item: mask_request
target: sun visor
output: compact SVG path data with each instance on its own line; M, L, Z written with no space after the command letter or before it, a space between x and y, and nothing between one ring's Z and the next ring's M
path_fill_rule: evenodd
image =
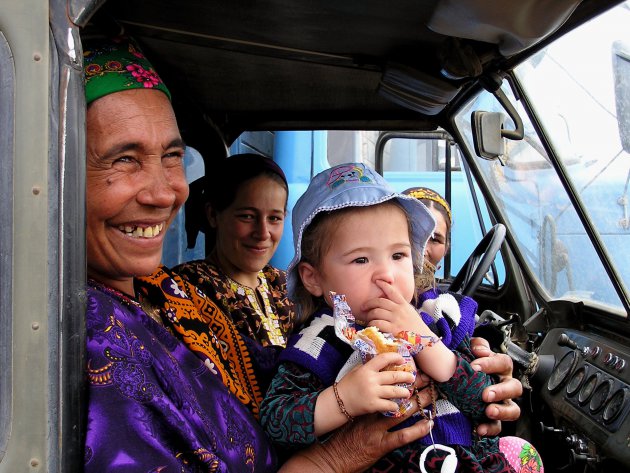
M506 57L520 52L530 47L558 29L567 19L581 2L581 0L524 0L508 2L504 0L440 0L427 26L433 31L448 36L485 42L498 45L500 53Z
M378 91L380 95L395 103L427 115L435 115L441 112L456 95L460 89L449 82L444 81L428 75L418 70L399 64L388 64L385 69L380 81Z

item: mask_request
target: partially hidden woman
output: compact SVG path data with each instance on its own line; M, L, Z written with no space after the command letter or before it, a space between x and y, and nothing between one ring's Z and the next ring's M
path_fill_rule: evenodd
M87 371L89 395L85 456L85 472L264 472L278 469L276 456L257 421L261 390L252 367L251 355L232 321L195 287L160 265L164 233L188 195L182 160L185 146L179 133L168 90L138 47L128 40L84 41L84 64L87 111L87 168L86 172L88 285L86 291ZM287 461L286 470L341 472L362 471L384 453L427 434L428 423L389 433L395 422L379 420L375 423L356 423L352 429Z
M437 287L435 273L450 247L451 239L452 215L450 207L446 200L435 190L425 187L413 187L402 192L417 199L427 207L435 219L436 225L434 232L427 242L424 252L424 270L425 288L418 294L417 305L428 323L431 319L438 325L443 342L449 346L456 347L467 332L472 333L478 304L470 297L444 292ZM503 420L516 420L521 409L509 398L503 400L502 404L491 404L485 413L496 420L501 415ZM512 386L516 397L522 395L522 386L518 379L512 378L511 365L508 373L501 374L502 387ZM485 356L499 356L494 353L479 353L479 347L485 347L485 341L483 346L478 344L472 347L475 356L482 356L472 362L479 368L482 363L490 361ZM499 435L497 425L483 424L478 426L477 431L480 435ZM494 399L484 398L486 402Z
M288 194L288 184L283 171L272 159L251 153L232 156L219 162L213 172L206 175L204 194L205 205L204 222L206 237L213 241L213 249L206 259L191 261L175 267L174 271L198 287L230 316L241 333L263 345L286 346L288 335L292 332L295 318L294 307L287 297L285 272L270 265L270 261L277 248L283 233Z

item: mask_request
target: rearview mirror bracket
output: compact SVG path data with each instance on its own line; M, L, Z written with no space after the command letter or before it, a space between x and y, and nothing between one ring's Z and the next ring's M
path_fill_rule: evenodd
M508 130L503 127L506 120L505 114L498 112L494 112L476 111L472 113L471 119L473 140L475 151L480 158L491 160L500 159L505 152L505 139L516 140L522 140L524 136L524 128L522 120L517 111L510 101L500 88L502 80L497 74L481 82L483 86L494 95L504 108L514 123L516 128L513 130Z

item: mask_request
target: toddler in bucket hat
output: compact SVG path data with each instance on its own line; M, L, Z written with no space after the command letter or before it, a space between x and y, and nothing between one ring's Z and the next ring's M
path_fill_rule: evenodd
M287 288L289 297L294 300L296 285L299 277L297 267L302 257L301 248L304 231L319 213L349 207L362 207L376 205L394 199L402 206L406 213L410 224L415 263L421 268L425 244L435 229L435 220L430 211L418 200L409 196L395 192L383 177L375 171L361 163L341 164L321 172L312 179L305 193L299 198L292 211L292 223L295 254L287 269Z
M292 435L295 419L281 413L300 412L304 419L311 419L315 437L320 437L361 415L378 412L395 417L403 416L413 406L410 401L418 368L436 381L445 382L451 378L456 368L455 356L438 338L412 304L417 290L416 276L421 264L426 243L435 226L435 221L428 209L418 199L395 192L378 173L361 163L348 163L333 167L315 176L292 210L295 256L288 267L288 291L304 324L299 333L294 333L280 355L278 369L261 407L261 424L276 443L292 445L308 441L306 436Z

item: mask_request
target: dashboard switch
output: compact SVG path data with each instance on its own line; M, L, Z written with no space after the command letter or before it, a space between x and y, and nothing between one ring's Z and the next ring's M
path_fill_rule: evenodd
M615 369L620 372L625 368L626 362L624 359L620 358L619 357L614 366Z
M617 355L614 355L613 353L607 352L604 358L604 364L609 367L614 367L616 364L620 359Z
M596 346L588 346L583 349L583 353L585 357L590 357L588 358L595 359L600 354L602 350L599 346L595 345Z

